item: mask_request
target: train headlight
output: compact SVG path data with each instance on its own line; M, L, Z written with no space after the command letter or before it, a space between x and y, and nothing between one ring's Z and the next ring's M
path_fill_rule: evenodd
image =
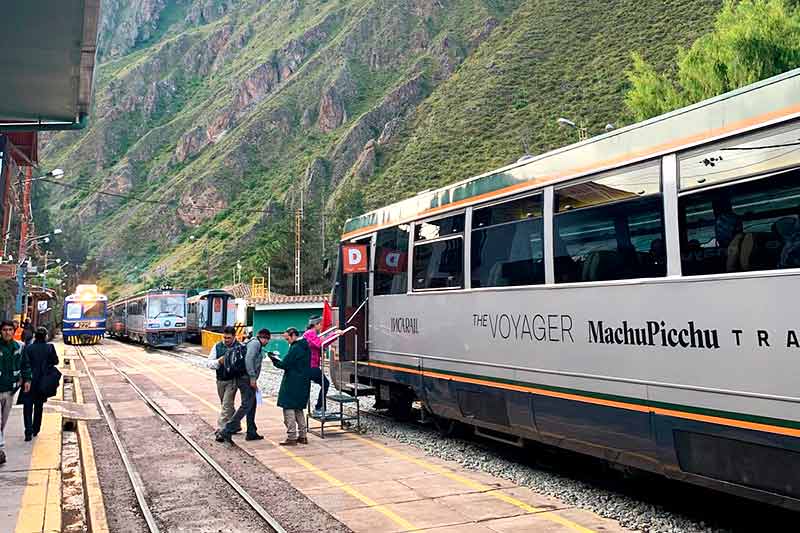
M92 328L96 328L98 324L97 323L96 321L93 321L89 322L89 327Z
M158 322L154 323L148 323L148 328L158 328L160 327L160 323L156 323Z
M185 327L186 324L183 322L176 322L175 325L175 327Z

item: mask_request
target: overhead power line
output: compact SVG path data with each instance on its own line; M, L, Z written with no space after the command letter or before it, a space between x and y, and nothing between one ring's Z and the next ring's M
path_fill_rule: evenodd
M145 204L158 205L173 207L177 209L194 209L214 211L224 211L232 208L202 205L187 204L181 203L175 200L154 200L131 195L80 186L50 179L42 179L42 181L60 186L65 188L106 196L132 201ZM268 214L268 211L261 209L234 208L240 212L263 214Z

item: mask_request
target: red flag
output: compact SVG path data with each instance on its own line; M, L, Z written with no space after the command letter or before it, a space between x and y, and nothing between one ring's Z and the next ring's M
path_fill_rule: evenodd
M332 309L326 298L325 298L323 311L321 319L321 328L323 332L330 328L333 324L333 314Z

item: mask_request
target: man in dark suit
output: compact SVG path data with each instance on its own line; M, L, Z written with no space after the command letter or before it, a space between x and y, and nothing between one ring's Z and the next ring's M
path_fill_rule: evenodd
M24 348L24 354L28 359L32 375L31 386L27 392L23 391L19 396L18 403L23 405L23 413L25 432L25 440L29 441L38 434L41 428L43 412L43 404L47 401L47 397L41 389L43 379L48 373L49 368L58 364L59 360L54 346L47 342L48 331L42 326L35 330L33 342Z

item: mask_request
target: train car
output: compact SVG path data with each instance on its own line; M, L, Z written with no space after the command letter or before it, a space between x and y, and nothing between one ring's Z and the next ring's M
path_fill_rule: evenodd
M112 319L109 323L109 333L114 336L123 337L154 347L173 347L182 344L186 337L186 292L165 288L149 290L112 303L110 312Z
M335 291L342 325L356 326L356 332L342 340L332 374L338 388L353 391L356 381L375 391L378 402L402 417L418 400L446 432L454 421L473 428L477 434L518 444L537 441L592 455L620 464L796 510L800 509L800 334L795 297L800 291L800 69L701 103L592 138L347 220L341 242Z
M99 293L96 285L78 285L74 294L67 296L64 301L62 322L63 326L62 331L65 344L72 345L87 345L100 343L106 329L107 297Z
M187 336L192 339L199 340L203 330L219 333L227 326L237 326L237 304L234 295L227 291L220 289L205 290L187 299Z

